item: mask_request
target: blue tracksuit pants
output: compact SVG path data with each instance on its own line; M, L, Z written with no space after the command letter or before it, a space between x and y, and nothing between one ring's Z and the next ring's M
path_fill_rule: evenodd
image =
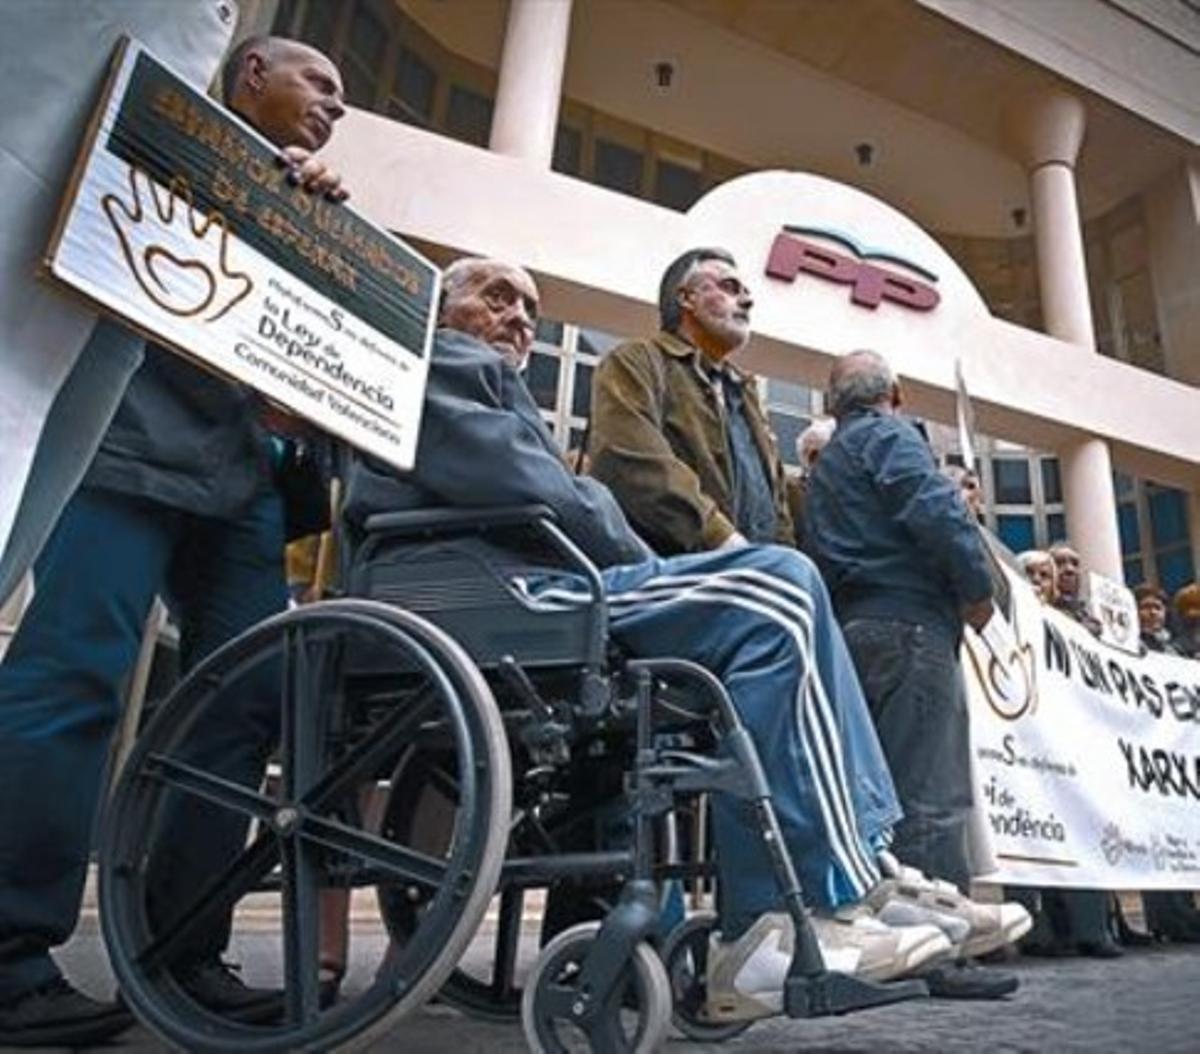
M819 573L804 555L781 546L752 547L654 560L605 570L613 637L634 655L684 658L702 664L721 678L761 755L785 839L809 903L826 909L859 899L879 880L874 850L886 842L901 812L869 713ZM722 927L728 935L740 933L765 911L779 910L782 902L749 806L717 795L713 811L720 880ZM580 588L557 577L532 588L541 601L564 601L579 595Z

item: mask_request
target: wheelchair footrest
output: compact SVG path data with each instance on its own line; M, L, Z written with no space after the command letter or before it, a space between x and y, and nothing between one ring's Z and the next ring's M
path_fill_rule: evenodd
M789 1018L806 1018L835 1016L920 998L928 998L928 986L922 980L904 980L887 983L874 982L835 972L826 972L812 977L790 977L785 981L784 998L784 1010Z

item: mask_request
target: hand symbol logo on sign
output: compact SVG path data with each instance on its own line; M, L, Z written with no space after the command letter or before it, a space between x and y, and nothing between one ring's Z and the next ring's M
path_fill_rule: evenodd
M215 211L206 216L196 212L190 187L183 177L174 177L165 193L142 170L130 165L129 176L130 202L124 201L115 194L105 194L100 202L114 229L126 261L140 288L159 308L181 318L204 314L204 321L216 321L250 293L254 283L247 274L233 270L228 263L229 233L225 216Z
M1006 720L1016 720L1036 709L1037 697L1034 667L1036 661L1032 646L1020 639L1018 627L997 611L979 633L971 631L966 635L967 650L988 703L997 715Z

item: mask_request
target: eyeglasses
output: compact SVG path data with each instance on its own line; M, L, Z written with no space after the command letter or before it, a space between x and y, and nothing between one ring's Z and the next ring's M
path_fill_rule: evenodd
M735 276L728 276L721 278L716 278L710 275L701 274L692 279L684 288L688 291L693 291L703 283L710 283L726 294L733 298L740 299L751 295L749 288Z

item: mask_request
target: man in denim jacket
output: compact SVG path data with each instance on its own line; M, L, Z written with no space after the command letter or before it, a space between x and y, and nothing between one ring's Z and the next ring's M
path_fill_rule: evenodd
M927 441L912 421L900 415L901 389L887 363L873 352L859 351L839 359L830 375L829 403L839 425L817 463L809 486L808 539L828 584L897 785L906 818L896 827L895 850L906 862L965 887L969 879L964 827L971 803L967 709L957 660L964 620L981 629L992 613L992 584L980 534L952 482L939 472Z

